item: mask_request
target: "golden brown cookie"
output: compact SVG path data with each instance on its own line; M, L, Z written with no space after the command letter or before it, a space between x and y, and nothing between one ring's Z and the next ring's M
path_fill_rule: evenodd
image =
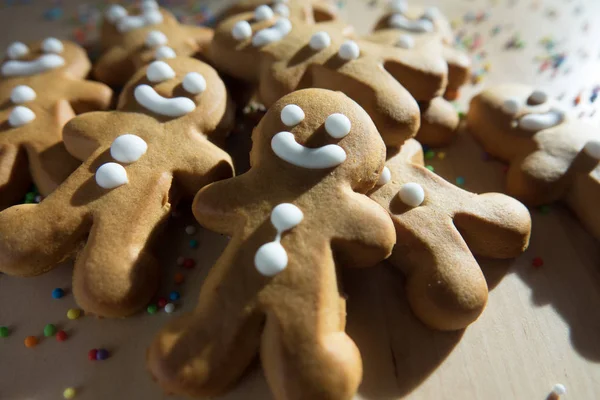
M113 87L123 86L138 69L155 60L173 58L177 56L192 56L202 52L212 39L213 33L211 29L199 26L181 25L169 11L159 7L157 2L152 0L143 0L139 6L131 6L127 8L114 4L106 9L101 28L101 43L103 54L94 66L94 76L99 80Z
M192 196L209 182L233 176L231 158L210 140L218 139L230 129L233 121L233 111L224 85L214 69L195 59L180 57L153 63L137 72L121 94L117 111L87 113L71 120L64 128L64 141L69 152L84 163L64 183L38 205L15 206L0 213L0 271L17 276L34 276L49 271L66 258L76 255L73 283L73 291L77 302L85 311L106 317L122 317L133 313L146 305L158 286L158 265L151 252L155 239L173 204L182 196Z
M474 98L471 102L467 120L469 130L489 154L509 163L507 178L507 193L520 199L529 205L536 206L564 200L594 236L600 239L600 214L597 209L600 202L600 128L571 119L561 107L544 92L525 85L515 84L506 84L489 88Z
M258 83L260 100L268 107L281 97L298 89L313 87L343 91L368 112L388 146L398 145L415 134L419 126L419 109L410 92L419 100L429 100L442 94L446 84L447 66L441 57L432 58L425 55L363 40L347 40L337 27L308 24L299 20L287 19L277 16L263 20L261 15L246 12L227 19L216 28L214 39L209 48L209 56L216 66L228 74L247 81ZM439 54L441 43L432 41L432 52ZM406 82L406 90L398 81ZM404 75L412 78L405 80Z
M48 195L79 165L78 161L69 155L62 143L62 126L77 113L108 109L113 91L102 84L85 80L91 66L84 49L74 43L53 38L47 38L42 41L25 44L20 42L15 42L8 46L5 59L0 62L0 210L13 204L23 197L32 180L43 195Z
M378 187L369 196L389 211L396 229L397 243L389 260L395 266L401 269L407 277L406 291L412 310L420 320L434 329L447 330L463 329L478 318L487 303L488 290L485 278L474 256L502 259L517 257L528 247L531 228L531 220L527 208L517 201L505 195L496 193L474 194L463 190L449 183L423 166L424 160L421 145L414 140L408 140L397 154L389 156Z
M338 15L337 8L333 2L329 0L274 0L270 1L260 0L241 0L225 10L220 19L225 19L238 14L249 12L253 12L263 4L271 8L273 12L285 18L292 18L301 20L310 23L321 23L333 21L338 19ZM262 12L269 12L265 10Z
M460 122L459 116L453 105L441 97L437 97L429 102L425 102L419 103L421 114L421 125L416 137L416 139L424 145L436 147L448 145L457 135Z
M193 210L198 221L207 228L231 236L231 241L212 269L201 290L198 306L193 313L173 320L160 332L148 351L148 367L161 386L169 392L198 397L222 394L239 379L259 351L267 380L276 399L347 400L353 397L361 380L362 364L358 349L344 331L346 315L344 296L338 282L336 268L341 266L368 267L388 256L395 240L393 225L385 210L364 195L376 185L385 161L385 146L368 114L356 103L342 93L319 89L307 89L285 96L272 106L253 133L252 169L243 175L207 186L195 198Z

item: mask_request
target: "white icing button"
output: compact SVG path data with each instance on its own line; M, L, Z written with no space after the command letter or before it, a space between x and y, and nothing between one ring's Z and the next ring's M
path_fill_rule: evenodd
M281 112L281 119L284 124L289 127L295 126L302 122L305 118L305 114L303 110L298 106L294 104L291 104L284 107Z
M321 31L312 35L312 36L309 42L309 47L317 52L326 48L331 45L331 40L330 36L327 32Z
M403 185L399 190L398 195L402 202L411 207L417 207L421 205L424 201L425 195L423 188L418 183L414 183L410 182Z
M251 37L252 35L252 28L250 24L246 21L239 21L233 26L232 31L232 36L237 40L245 40Z
M587 142L585 146L584 145L584 150L587 154L595 159L600 161L600 140L592 140L588 142Z
M111 5L107 10L105 14L106 19L112 24L127 16L128 14L127 10L123 7L119 5Z
M136 135L130 134L125 134L116 138L111 145L110 150L110 154L114 160L124 163L133 163L143 156L146 152L148 147L146 142L143 139Z
M535 90L530 96L530 100L533 104L537 105L545 103L548 99L548 94L543 91L539 90Z
M8 119L8 122L11 127L19 127L29 123L35 119L36 117L35 113L30 109L26 107L22 106L16 106L11 112Z
M175 51L171 48L167 46L161 46L156 50L155 55L155 59L159 60L162 59L169 59L177 57Z
M379 178L378 182L378 186L382 186L390 182L391 178L391 172L388 167L384 167L382 172Z
M343 148L337 145L328 145L318 148L309 148L297 143L293 134L285 131L277 134L272 138L271 143L272 149L277 156L283 160L291 164L302 168L311 169L324 169L334 167L344 162L347 156Z
M12 60L4 63L1 70L3 76L29 76L39 74L63 66L65 62L61 56L54 54L45 54L32 61L24 61Z
M8 48L6 53L8 58L11 59L18 59L28 54L29 50L28 46L21 42L13 42Z
M41 45L42 50L46 53L50 53L59 54L63 52L64 51L64 47L61 41L55 38L51 37L50 38L46 38L42 43L42 47Z
M162 32L155 30L153 30L148 33L146 37L145 42L146 47L151 48L162 46L167 44L168 40L165 34Z
M134 91L134 96L137 102L148 110L160 115L172 117L179 117L187 114L195 110L196 106L194 102L188 98L184 97L170 98L166 98L157 93L151 86L142 84L136 87Z
M566 394L567 390L565 386L563 384L557 383L559 384L554 385L552 392L554 394L558 396L562 396L562 395Z
M124 167L116 163L110 162L100 166L96 172L95 177L96 183L101 187L105 189L112 189L128 183L127 173Z
M405 35L401 35L396 43L396 46L405 49L410 49L414 48L415 44L414 38L410 35L404 34Z
M11 96L10 97L11 101L15 104L20 104L32 101L36 98L36 93L31 87L24 85L19 85L14 88L11 92Z
M206 90L207 84L205 78L200 74L196 72L191 72L186 75L182 83L184 89L188 92L192 94L200 94Z
M389 20L389 25L394 28L401 29L417 33L432 32L434 28L433 24L429 19L410 20L400 13L396 13L391 16Z
M358 45L355 41L349 40L341 44L339 51L339 57L345 60L354 60L360 57L360 49Z
M287 267L288 261L287 253L283 247L279 242L275 241L276 242L270 242L263 245L258 249L254 259L255 266L259 273L264 276L271 277L276 275L281 272Z
M276 229L280 234L293 228L299 224L303 219L303 212L296 206L292 204L288 203L283 203L278 205L272 210L271 217L271 222Z
M423 18L432 21L437 18L441 14L440 10L436 7L432 6L433 7L428 7L425 11L422 17Z
M144 11L149 11L158 10L159 6L157 2L153 0L146 0L142 2L141 9Z
M325 127L326 131L331 137L339 139L344 137L348 135L351 129L351 122L344 114L336 113L331 115L326 119L325 123Z
M515 99L508 99L504 101L502 108L503 111L508 114L513 115L517 113L521 107L520 103Z
M176 74L172 68L164 61L153 61L148 67L146 73L147 79L152 82L162 82L174 78Z
M564 115L562 111L554 109L549 112L541 114L527 114L520 118L519 123L519 127L524 130L536 132L545 129L551 128L560 124L564 119Z
M146 23L146 25L153 25L161 23L163 20L162 14L157 10L154 11L144 12L144 16Z
M273 10L267 5L261 5L255 9L254 15L254 19L258 21L262 21L271 19L274 15Z
M289 18L290 14L290 10L288 6L282 3L279 3L274 5L273 10L275 13L285 18Z
M392 12L400 13L404 13L408 10L407 2L406 0L392 0L390 6L390 8Z
M253 37L252 42L253 46L258 47L275 42L279 41L285 37L292 29L292 25L289 20L284 18L280 18L272 27L261 30Z

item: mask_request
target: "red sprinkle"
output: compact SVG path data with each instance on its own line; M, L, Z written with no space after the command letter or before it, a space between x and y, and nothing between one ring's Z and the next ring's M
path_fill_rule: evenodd
M57 331L56 337L57 341L61 342L65 341L68 337L68 336L65 331L61 330L58 333Z
M98 350L97 349L93 349L88 352L88 359L92 361L95 361L96 359Z
M167 302L166 298L162 297L159 297L157 301L157 304L159 308L163 308L167 303Z
M540 257L535 257L532 261L532 266L536 268L542 267L544 263L543 259Z
M189 269L194 268L196 264L195 260L194 260L190 258L186 258L183 262L183 264L182 264L184 268Z

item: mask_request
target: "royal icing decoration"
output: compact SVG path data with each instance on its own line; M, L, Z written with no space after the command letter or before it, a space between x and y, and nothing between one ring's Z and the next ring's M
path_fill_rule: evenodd
M110 154L114 160L124 163L132 163L138 160L146 153L148 147L147 143L143 139L136 135L130 134L125 134L116 138L111 145L110 150Z
M250 24L246 21L239 21L233 26L232 31L232 36L237 40L245 40L251 37L252 35L252 28Z
M160 115L172 117L179 117L187 114L193 111L196 107L195 103L188 98L184 97L170 98L166 98L158 94L151 86L143 84L136 87L134 92L134 96L138 103L148 110Z
M391 172L388 167L384 167L382 172L379 178L378 182L378 186L382 186L390 182L391 178Z
M61 41L55 38L49 37L51 38L46 38L42 43L41 47L44 52L47 53L52 53L59 54L63 52L64 51L64 47Z
M334 167L344 162L347 156L343 148L335 144L328 145L318 148L309 148L297 143L293 134L289 132L283 131L275 135L272 139L271 146L275 154L283 160L291 164L302 168L311 169L324 169Z
M396 13L391 16L389 20L390 26L397 29L401 29L417 33L432 32L434 28L433 23L427 18L423 17L417 20L413 20L407 19L404 15L400 13Z
M184 78L182 83L183 89L192 94L200 94L206 90L207 84L205 78L200 74L196 72L189 72Z
M539 90L535 90L530 96L529 98L529 102L534 105L537 105L545 103L548 99L548 94L543 91Z
M60 56L55 54L45 54L33 61L23 61L13 60L5 62L2 67L2 75L7 76L29 76L39 74L63 66L65 63L64 59Z
M441 13L437 7L428 7L425 11L422 17L423 18L432 21L439 17Z
M404 34L402 35L401 35L396 43L396 47L397 47L405 49L410 49L414 48L415 44L414 38L410 35Z
M509 99L505 101L504 102L502 108L503 111L508 114L513 115L517 113L521 107L520 103L515 99Z
M397 194L402 202L407 205L414 208L419 206L424 202L425 194L423 188L417 183L410 182L412 183L407 183L402 186Z
M153 61L148 67L146 72L146 76L148 80L155 83L173 79L176 75L174 71L166 62L162 61Z
M8 48L6 53L8 58L11 59L18 59L28 54L29 50L28 46L21 42L13 42Z
M360 55L360 49L358 45L355 41L349 40L341 45L338 53L339 57L343 59L348 61L357 59Z
M145 46L149 48L154 48L162 46L167 44L168 40L166 36L163 32L155 30L154 31L150 31L147 35L145 41Z
M176 55L175 51L171 48L167 46L161 46L156 50L155 55L155 59L167 59L174 58L177 56Z
M288 256L286 251L281 244L281 237L283 233L292 229L301 223L304 216L302 211L295 205L288 203L283 203L278 205L272 210L271 217L271 223L276 228L277 233L274 241L261 246L256 253L254 260L255 266L259 273L268 277L272 277L283 271L287 267L288 261Z
M393 0L390 5L391 10L396 13L404 13L407 11L408 7L406 0Z
M520 118L518 125L521 129L534 132L546 129L553 127L562 123L564 119L564 115L562 111L558 110L551 110L550 112L541 114L528 114Z
M326 119L325 124L325 128L327 133L333 138L340 139L348 135L351 129L351 122L344 114L336 113L331 115Z
M19 85L14 88L11 92L10 98L12 103L17 104L21 104L32 101L36 98L36 93L31 87L24 85Z
M273 10L274 12L282 17L287 18L290 16L290 10L288 6L284 4L280 3L274 5Z
M119 5L111 5L107 10L105 14L106 19L112 24L114 24L121 19L127 16L128 15L127 10L123 7Z
M254 15L254 19L257 21L262 21L271 19L274 15L273 11L269 6L265 5L261 5L255 9Z
M316 51L320 51L330 46L331 42L330 36L327 32L321 31L314 34L311 38L309 42L309 47Z
M101 187L105 189L113 189L128 183L127 173L124 167L116 163L110 162L100 166L97 170L95 176L96 183Z
M261 30L253 37L252 42L253 46L258 47L263 46L267 44L279 41L289 34L292 29L292 24L288 19L284 18L280 18L272 27L263 29Z
M596 140L594 141L588 141L584 147L584 150L587 154L595 159L600 161L600 140Z
M117 26L117 30L122 33L124 33L147 26L159 24L163 22L163 17L161 13L158 9L158 7L147 7L142 7L143 11L141 15L134 16L130 16L126 14L117 20L116 19Z
M35 113L30 109L26 107L22 106L16 106L11 112L8 119L8 122L11 127L19 127L29 123L35 119L36 117Z
M303 110L298 106L294 104L291 104L284 107L281 112L281 119L284 124L289 127L295 126L302 122L305 118L305 114Z

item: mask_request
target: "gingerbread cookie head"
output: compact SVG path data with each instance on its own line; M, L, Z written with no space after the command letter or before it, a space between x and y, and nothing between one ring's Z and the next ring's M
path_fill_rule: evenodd
M173 320L160 332L148 351L148 367L160 385L169 392L194 396L208 396L223 393L238 380L259 351L267 380L276 399L353 398L361 379L362 364L356 344L345 334L345 301L338 287L336 266L368 267L386 257L394 242L393 226L386 212L364 194L376 184L385 159L385 146L367 113L343 93L317 89L306 89L285 96L274 104L253 133L252 167L246 174L206 187L197 194L193 207L195 217L207 228L233 236L228 246L214 266L201 291L198 307L194 313Z
M11 43L6 50L4 59L0 63L0 79L24 78L43 75L46 79L53 80L52 76L61 75L66 73L77 78L84 78L89 72L91 65L84 49L72 42L49 37L41 41L28 43L16 42Z
M146 0L138 7L133 6L127 9L119 5L112 5L106 11L101 33L101 41L105 51L95 66L94 75L100 80L112 86L121 86L141 67L155 60L173 58L177 56L192 56L202 51L207 44L212 38L212 30L204 27L188 26L180 24L172 14L166 10L158 7L157 2L150 0Z
M432 328L443 330L456 330L465 328L479 317L487 302L488 290L485 278L474 256L503 259L516 257L527 248L531 229L531 221L529 213L525 206L510 197L497 193L473 194L456 187L425 168L422 149L419 143L411 139L405 143L399 152L388 159L379 187L374 190L370 196L388 210L396 228L397 242L389 261L402 270L407 278L407 295L413 311L419 319Z

